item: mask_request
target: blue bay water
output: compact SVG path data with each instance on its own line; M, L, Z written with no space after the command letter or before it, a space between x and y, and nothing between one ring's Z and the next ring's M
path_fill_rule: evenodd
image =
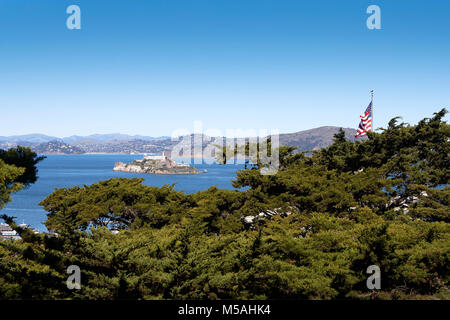
M82 155L47 155L47 158L38 164L38 179L36 183L12 195L12 201L0 212L15 217L17 223L26 223L41 231L47 231L43 223L46 219L46 212L39 204L46 196L53 192L55 188L89 185L100 181L115 177L131 178L136 177L144 178L143 184L160 187L166 184L176 183L174 188L179 191L191 193L207 189L212 186L225 189L233 189L231 183L238 169L244 169L242 164L229 164L225 165L211 164L191 164L200 171L207 169L206 173L194 175L160 175L119 172L113 171L114 163L118 161L127 162L137 159L141 159L143 155L105 154L86 154ZM173 159L178 161L182 163L181 159Z

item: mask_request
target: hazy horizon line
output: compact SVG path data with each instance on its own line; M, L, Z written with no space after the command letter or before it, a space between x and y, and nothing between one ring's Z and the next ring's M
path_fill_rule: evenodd
M82 137L84 138L94 136L121 135L132 137L141 136L141 137L158 138L171 138L173 135L163 135L137 134L132 134L120 132L101 133L83 134L77 134L67 135L61 136L38 132L34 132L32 133L28 133L8 135L0 134L0 138L10 138L17 137L38 135L53 138L61 139L61 140L74 137ZM357 130L354 128L346 127L334 125L325 125L321 126L305 129L301 129L297 131L289 132L279 132L279 134L291 134L311 130L323 128L328 127L348 129L353 130ZM241 130L245 131L247 130L237 128L239 129L231 129L234 130ZM193 131L188 134L191 135L195 133ZM207 135L205 132L201 132L202 134ZM185 136L183 135L176 135L179 136ZM227 137L224 134L223 137ZM225 132L227 130L222 130Z

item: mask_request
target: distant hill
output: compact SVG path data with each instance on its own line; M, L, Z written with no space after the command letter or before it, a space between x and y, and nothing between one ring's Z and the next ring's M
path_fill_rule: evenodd
M279 139L279 143L283 146L291 146L297 148L296 152L302 151L313 150L317 150L328 146L332 144L334 134L337 133L340 127L332 126L325 126L316 128L287 134L280 134ZM349 128L343 128L347 139L354 142L355 138L356 130Z
M47 142L51 141L60 140L59 138L42 134L28 134L26 135L2 136L0 136L0 141L3 142L27 142L32 144L39 143Z
M16 135L12 136L0 136L0 142L26 142L29 144L36 144L53 141L62 141L66 143L70 143L85 140L102 142L112 140L138 140L151 141L169 139L171 138L167 136L156 137L137 135L129 135L117 133L107 134L94 134L86 136L81 136L75 135L68 137L61 138L42 134L35 133L37 134Z
M79 136L75 135L68 137L62 138L63 142L70 143L81 141L95 141L102 142L111 141L118 140L116 141L129 140L138 140L151 141L168 139L171 138L166 136L160 137L154 137L138 135L129 135L117 133L111 134L94 134L86 136Z
M39 144L33 147L32 148L33 151L39 154L82 154L86 152L82 149L78 147L69 145L63 142L54 140L56 141L51 141Z
M74 136L63 138L58 138L39 134L35 134L7 137L0 137L0 148L6 149L14 146L18 144L27 146L31 146L32 150L38 153L78 154L83 153L159 153L170 150L182 140L172 141L170 137L153 137L137 135L132 136L118 133L111 134L95 134L87 136ZM328 146L332 143L334 134L337 133L340 127L334 126L324 126L322 127L286 134L280 134L279 139L280 145L285 146L291 146L297 148L295 152L311 150L316 150ZM353 141L356 129L344 128L348 140ZM204 149L211 140L205 136L203 140L202 146ZM193 145L193 135L190 134L191 142Z

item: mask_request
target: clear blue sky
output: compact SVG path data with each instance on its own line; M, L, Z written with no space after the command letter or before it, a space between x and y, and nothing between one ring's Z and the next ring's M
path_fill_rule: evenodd
M233 129L278 129L282 132L292 132L325 125L332 125L356 128L361 114L369 103L369 90L375 89L375 127L385 126L390 118L399 115L407 122L414 123L450 104L450 1L379 1L197 0L129 0L125 1L75 0L0 0L0 135L41 133L58 136L81 135L116 132L157 136L170 134L180 127L192 132L194 120L202 120L204 128ZM75 3L81 7L82 30L66 29L66 7ZM369 30L366 26L366 9L371 3L381 7L381 30Z

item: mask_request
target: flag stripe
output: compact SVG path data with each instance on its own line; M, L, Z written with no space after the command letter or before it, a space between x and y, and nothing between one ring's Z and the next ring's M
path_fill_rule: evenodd
M355 138L366 136L368 131L372 130L372 101L366 109L363 116L360 116L361 121L360 121Z

